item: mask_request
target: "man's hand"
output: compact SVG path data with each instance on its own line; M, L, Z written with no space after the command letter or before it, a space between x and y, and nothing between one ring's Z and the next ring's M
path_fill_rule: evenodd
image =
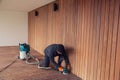
M68 71L71 71L71 65L69 63L67 66Z

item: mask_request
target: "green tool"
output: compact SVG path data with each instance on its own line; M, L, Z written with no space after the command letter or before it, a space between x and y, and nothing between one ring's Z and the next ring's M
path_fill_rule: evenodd
M64 75L68 74L68 70L69 69L65 68L64 67L63 72Z

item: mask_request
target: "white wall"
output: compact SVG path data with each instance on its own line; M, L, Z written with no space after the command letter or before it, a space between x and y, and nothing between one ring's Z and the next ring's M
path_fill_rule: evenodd
M22 12L8 11L0 11L0 46L15 46L19 44L19 42L23 43L29 41L27 40L28 36L28 19L27 12Z

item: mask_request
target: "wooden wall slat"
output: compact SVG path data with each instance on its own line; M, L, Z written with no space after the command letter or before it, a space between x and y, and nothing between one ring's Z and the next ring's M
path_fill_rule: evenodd
M48 22L47 20L48 27L47 25L48 29L46 30L47 34L47 45L49 45L53 43L54 43L54 30L53 23L55 20L55 16L52 16L56 14L53 12L53 3L52 3L48 5Z
M75 22L75 25L76 27L75 27L76 28L74 33L75 33L75 38L76 40L75 39L76 42L75 45L74 45L76 49L74 51L75 52L75 57L74 57L75 62L74 62L74 68L75 68L74 70L74 73L77 75L78 75L77 69L76 69L76 67L79 68L78 64L76 63L78 58L77 56L77 50L78 50L76 45L79 44L77 43L77 36L79 36L77 35L77 29L78 29L77 26L79 25L77 23L78 23L78 0L75 1L74 6L75 6L75 11L73 16L75 15L75 18L74 19L75 21L74 22ZM76 13L77 13L77 14ZM76 14L76 15L75 14ZM80 63L80 62L79 62Z
M85 45L84 40L85 42L85 35L84 37L85 33L85 25L84 27L85 23L84 25L85 19L85 1L83 0L82 3L83 4L82 11L82 24L81 22L82 26L81 24L82 29L81 33L82 31L81 35L82 33L81 38L81 44L82 48L81 46L81 52L79 53L84 53L84 54L81 54L81 76L82 74L81 78L84 78L84 70L86 69L82 69L86 66L84 66L85 60L84 59L85 53L84 52Z
M119 52L120 44L120 0L68 0L56 0L56 1L44 6L43 6L32 11L28 13L29 26L28 29L28 41L32 48L33 48L42 54L44 54L44 48L50 44L57 43L59 43L64 44L68 54L71 64L72 68L72 72L78 76L83 80L120 80L120 50ZM53 11L53 5L55 2L57 3L59 7L58 11ZM39 14L39 16L34 16L34 14L35 10L38 10ZM68 50L71 49L70 51Z
M44 53L44 49L46 46L45 47L47 40L46 41L47 33L46 31L47 29L48 28L43 26L47 26L47 19L48 21L47 14L48 16L47 12L48 14L47 10L48 6L44 6L46 7L42 7L38 9L39 15L40 16L36 16L36 21L37 19L36 24L36 29L35 33L37 33L34 35L38 35L36 37L36 42L35 47L36 45L36 51L37 49L40 53L41 52L42 55ZM41 17L41 15L42 15L42 16Z
M115 72L114 74L115 66L115 62L116 52L117 46L116 48L117 44L117 40L118 30L118 22L119 16L118 18L119 14L119 2L116 0L115 1L114 5L115 3L114 12L113 25L113 33L112 46L111 56L111 60L110 67L111 65L110 70L110 79L108 80L114 80L114 78Z
M103 50L104 46L104 36L105 22L105 9L106 11L105 6L105 1L107 0L101 0L101 14L100 27L100 36L99 49L99 54L98 58L99 56L98 63L98 67L97 76L97 80L101 80L101 75L105 73L103 72L102 71L102 63L105 62L101 60L105 60L105 56L104 58L103 54L104 56L103 52L104 48Z
M87 45L88 43L87 48L88 49L86 53L87 53L87 63L85 64L87 64L86 68L87 66L86 72L87 70L86 75L86 80L89 79L90 80L91 72L91 67L92 61L91 63L92 59L91 61L92 57L91 59L92 55L92 54L88 52L91 52L91 40L92 42L91 37L91 22L92 18L91 20L92 16L91 11L92 13L91 9L92 11L91 7L92 9L91 5L92 7L92 0L88 0L86 1L90 4L87 5L88 12L88 16L87 14L88 20L86 21L88 21L87 25L88 29L87 27L88 32L87 30L88 34L87 32Z
M81 57L82 53L81 55L81 50L82 44L81 43L82 39L81 41L82 33L82 10L83 10L82 6L83 8L82 4L83 6L82 1L84 0L78 0L78 11L79 15L78 13L77 24L78 22L77 26L79 26L77 29L77 41L76 39L77 42L76 49L77 47L76 51L77 49L76 54L77 52L76 57L76 64L75 62L76 68L76 74L81 77L83 76L79 73L82 73L82 66L81 68L82 64L82 55ZM77 62L78 61L80 62ZM78 71L79 71L79 72L78 73Z
M117 0L119 7L119 19L118 24L116 24L118 27L117 42L117 46L116 55L115 64L114 62L115 66L115 75L114 79L116 80L120 80L120 2Z
M91 46L89 47L91 51L89 51L89 53L91 56L90 60L91 64L90 62L91 66L91 70L90 68L91 71L90 76L90 80L93 80L94 72L95 68L94 70L94 55L95 49L94 51L95 47L95 38L93 37L94 35L93 29L94 27L94 15L95 17L94 12L94 8L95 4L94 6L95 2L94 0L91 1L91 7L92 5L91 10L91 25L90 23L91 27L90 30L91 36L90 37L91 43L90 41L91 45L90 43Z
M113 23L113 20L114 16L113 18L114 12L113 14L114 10L114 0L112 0L110 1L109 10L109 21L108 28L109 26L108 35L108 41L107 50L106 63L105 77L105 80L110 80L110 69L111 65L110 67L111 55L112 43L112 39L113 35L112 37L113 29L113 25L112 27Z
M93 42L94 46L94 49L93 47L94 53L93 52L94 56L94 61L93 65L94 63L93 67L94 65L93 70L94 68L93 73L93 80L96 80L97 76L97 67L98 55L99 41L99 28L98 30L99 26L98 23L99 23L98 19L99 19L97 15L98 15L98 13L99 5L98 7L99 1L98 0L94 0L94 11L93 15L94 13L93 20L93 34L94 44Z
M87 69L88 65L88 45L89 47L88 43L89 35L89 30L90 26L87 24L91 24L89 23L89 19L90 13L89 15L90 10L89 12L90 8L89 10L90 6L90 0L84 0L85 2L85 16L84 23L82 23L86 25L84 25L85 29L85 35L84 33L85 38L84 43L85 43L84 54L85 52L84 62L85 60L84 64L84 68L86 68L84 72L84 79L86 80L87 78L87 71L88 67Z
M104 7L105 12L105 16L103 21L104 21L103 27L104 25L104 29L103 32L104 30L103 43L103 50L102 55L103 53L102 57L102 61L101 68L102 66L101 73L101 80L105 80L105 73L106 59L107 48L107 44L108 36L107 38L108 34L108 26L109 14L108 16L109 12L109 5L108 7L109 4L108 0L106 0L105 3L105 9Z
M84 77L84 68L83 70L84 66L84 59L83 61L84 54L81 54L82 53L84 53L84 41L83 43L84 39L84 23L83 25L84 21L84 0L82 0L81 4L82 2L82 8L81 15L82 13L81 20L82 18L81 22L82 20L81 24L81 28L82 26L81 31L81 39L80 37L81 41L80 43L82 44L80 44L81 46L80 56L81 56L81 62L80 67L81 65L80 69L81 67L81 73L78 74L81 75L82 80Z
M29 28L28 26L28 41L33 49L34 47L35 49L35 22L34 11L32 11L32 12L28 14L28 22L29 20L28 24Z
M104 12L105 8L104 10L105 6L105 0L104 1L102 0L101 5L102 3L101 10L101 15L100 28L100 37L99 50L99 54L98 58L99 56L98 63L98 69L97 74L98 72L97 80L101 80L101 74L102 62L103 48L103 44L104 46L103 41L104 37L103 39L104 35L104 23L105 25L104 21L105 23L104 19L105 21L104 17L105 18L104 14L105 10Z

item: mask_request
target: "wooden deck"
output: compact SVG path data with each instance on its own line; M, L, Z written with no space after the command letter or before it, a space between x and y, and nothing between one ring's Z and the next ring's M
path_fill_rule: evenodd
M59 71L51 70L47 70L39 69L38 70L37 65L29 65L25 63L25 61L18 59L17 59L15 63L14 63L6 69L1 72L0 73L0 80L81 80L81 79L72 74L66 75L64 75L58 72ZM0 70L2 69L7 65L14 61L18 55L18 47L0 47ZM31 54L32 54L40 59L44 58L42 57L44 56L42 56L37 52L33 50L31 50Z

